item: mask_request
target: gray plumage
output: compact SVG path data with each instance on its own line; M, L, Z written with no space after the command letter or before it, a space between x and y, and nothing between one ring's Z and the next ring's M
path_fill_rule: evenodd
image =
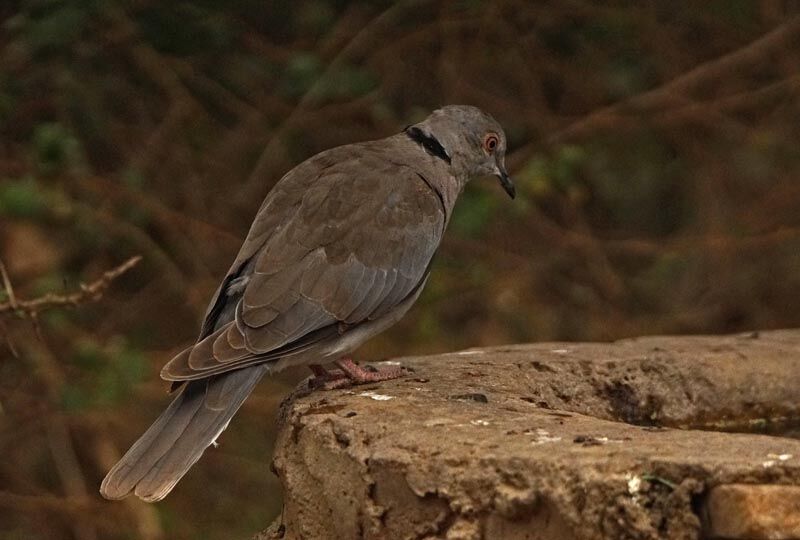
M494 119L472 106L447 106L432 113L426 120L386 139L342 146L320 153L292 169L270 191L257 214L238 256L210 303L198 342L173 358L162 370L161 377L182 387L173 402L107 475L100 489L104 497L117 500L132 492L148 502L162 499L221 432L264 374L277 372L291 365L327 363L343 356L400 319L419 296L459 193L472 176L495 174L513 198L513 186L504 169L505 138L501 127Z

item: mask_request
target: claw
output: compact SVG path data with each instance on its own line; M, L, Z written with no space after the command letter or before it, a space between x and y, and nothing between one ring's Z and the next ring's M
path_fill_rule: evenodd
M320 365L309 365L315 376L309 380L309 387L315 389L320 388L331 390L348 386L390 380L404 376L409 372L401 366L391 366L379 367L369 366L365 368L360 366L348 358L341 358L334 363L341 369L329 371Z

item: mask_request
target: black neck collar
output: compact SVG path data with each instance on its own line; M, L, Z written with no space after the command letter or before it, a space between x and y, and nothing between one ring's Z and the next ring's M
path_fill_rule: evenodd
M442 145L434 136L427 134L417 127L412 126L405 129L406 135L412 140L424 148L427 153L444 161L449 164L451 163L451 159Z

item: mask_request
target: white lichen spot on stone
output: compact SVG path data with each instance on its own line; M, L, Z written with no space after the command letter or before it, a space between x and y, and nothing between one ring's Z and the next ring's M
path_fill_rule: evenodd
M596 437L595 440L603 444L621 444L625 441L621 439L611 439L607 437L603 436L601 437Z
M786 453L782 454L775 454L771 453L766 456L771 460L773 460L786 461L792 458L794 456L791 454Z
M392 396L380 394L370 391L366 391L359 394L359 396L368 397L374 400L379 401L385 401L390 400L395 398Z
M402 362L391 360L387 360L383 361L377 363L381 365L394 366L400 366Z
M470 421L470 424L478 426L486 426L490 425L490 422L486 420L480 419L476 419L478 420L474 420Z
M554 349L550 351L555 354L567 354L570 352L569 349Z
M435 418L427 420L423 423L423 426L428 427L435 427L453 424L453 420L446 418Z
M637 495L640 491L641 485L642 480L640 476L630 473L626 473L625 477L627 484L628 493L633 496Z
M478 355L486 353L484 352L486 351L478 350L473 350L475 349L471 350L460 351L454 354L461 355Z
M770 468L775 465L775 461L773 460L767 460L762 463L762 467L766 469L769 468Z
M540 428L535 429L535 438L532 444L543 444L557 442L563 439L559 436L551 436L548 431Z

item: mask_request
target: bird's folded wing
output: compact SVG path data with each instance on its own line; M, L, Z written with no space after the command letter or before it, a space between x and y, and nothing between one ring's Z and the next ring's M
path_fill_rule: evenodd
M191 380L300 352L333 334L387 314L413 291L423 279L443 233L444 213L439 197L413 169L388 161L367 147L360 152L349 150L350 158L329 163L317 164L315 175L302 170L303 164L289 175L306 172L305 178L286 177L278 184L262 206L234 267L208 312L210 316L233 312L230 321L216 320L206 324L211 333L166 364L161 376L169 380ZM225 289L233 278L244 285L238 293L228 296ZM224 310L225 302L235 302L235 310Z

